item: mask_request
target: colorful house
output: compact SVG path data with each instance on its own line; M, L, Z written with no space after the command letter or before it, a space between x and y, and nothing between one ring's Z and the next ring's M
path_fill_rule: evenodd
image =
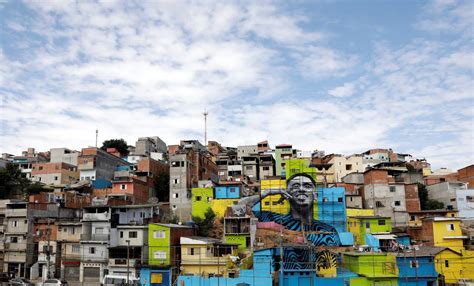
M280 144L275 147L275 164L276 176L280 176L285 177L286 175L286 161L292 158L293 156L293 152L292 145L288 144Z
M316 219L323 222L333 226L339 232L337 233L342 233L346 231L346 217L345 194L345 189L342 187L334 187L330 188L317 188L317 197L318 203L313 206L315 214L317 213Z
M315 183L317 179L316 174L316 168L312 167L310 167L310 161L305 159L288 159L290 160L286 160L285 171L286 178L287 180L292 176L296 174L299 174L304 173L309 175L314 179Z
M421 239L424 244L430 246L448 247L455 251L459 252L464 249L463 244L463 240L468 237L462 234L461 225L461 219L454 217L429 217L424 219L421 231Z
M217 239L205 237L192 236L188 237L180 237L181 251L181 274L186 275L199 275L205 277L227 277L231 271L227 266L228 256L231 255L236 255L238 244L229 243L225 243Z
M473 269L474 261L474 251L464 251L458 252L446 247L432 247L435 254L435 258L434 262L436 271L439 275L439 285L443 285L452 283L453 284L460 283L459 278L468 279L474 279L474 273Z
M204 218L205 213L206 213L210 206L210 202L214 199L214 192L213 188L193 188L192 191L192 216Z
M356 245L367 245L366 234L381 234L379 233L389 234L392 230L391 222L390 217L372 216L358 216L354 217L348 217L348 229L354 236Z
M194 235L194 230L192 227L188 226L173 224L162 224L154 223L148 225L148 265L143 265L140 271L140 278L142 285L147 286L151 285L156 286L170 286L172 282L176 279L176 276L179 272L180 263L179 262L181 254L180 241L181 236L190 236Z
M435 286L438 276L435 268L434 257L438 252L437 248L431 247L422 247L422 248L410 250L397 254L396 260L399 271L398 285L421 286Z
M392 285L390 286L398 285L398 281L399 273L395 256L385 253L345 252L343 255L343 263L344 267L359 275L359 278L351 278L351 285L363 286L376 285Z
M240 195L241 185L242 184L233 182L230 184L220 185L215 187L215 199L236 199L240 198Z

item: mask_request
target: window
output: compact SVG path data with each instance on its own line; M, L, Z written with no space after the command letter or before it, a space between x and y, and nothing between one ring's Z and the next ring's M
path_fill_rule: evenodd
M68 233L72 235L76 234L75 233L75 228L73 227L69 228L68 229ZM66 232L66 229L65 230Z
M391 192L395 192L396 191L396 187L394 186L389 186L389 191Z
M343 198L341 197L339 197L338 200L338 202L343 202Z
M399 201L395 201L394 204L396 206L400 206L401 204L401 202Z
M379 208L384 207L383 203L379 201L376 201L376 207Z
M473 203L474 201L474 196L466 196L466 201L470 203Z
M200 196L196 196L196 201L201 201L202 197Z
M80 245L78 244L74 245L72 245L72 252L75 253L80 253Z
M54 179L56 182L58 180L58 176L55 176Z
M175 184L179 184L179 179L174 179L173 182Z
M39 170L43 170L43 166L39 166Z
M123 238L123 231L120 231L120 238Z
M370 222L366 222L366 224L365 222L366 228L370 228Z
M10 238L10 242L13 243L18 243L18 237L13 237L15 236L11 237Z
M89 254L95 254L96 249L94 248L96 247L90 247L89 250Z
M153 238L157 239L160 238L165 238L166 236L166 232L162 230L155 230L157 231L153 231Z
M454 231L455 229L454 224L447 224L446 226L448 231Z
M166 251L154 251L153 254L154 259L166 259Z
M410 268L418 268L419 266L419 265L418 261L413 260L411 261L410 262Z
M230 192L235 192L235 188L230 188Z
M378 220L378 225L386 225L386 221L382 219L380 220Z
M120 187L121 190L126 190L127 186L125 184L121 184Z
M263 169L265 171L269 171L269 167L268 166L264 166Z
M40 177L38 177L38 181L40 181L41 183L42 179L41 177Z
M326 197L324 197L322 201L324 203L329 201L330 200Z
M137 238L137 231L130 231L129 234L129 238Z
M12 227L17 227L18 225L18 221L14 220L16 221L12 221L12 223L11 221Z
M410 221L415 221L416 220L416 216L412 215L410 217Z
M264 203L265 206L269 206L270 204L271 203L267 201L265 202Z
M352 165L350 164L346 164L346 170L352 170Z
M188 255L194 255L195 251L194 253L194 248L188 248Z
M178 198L178 193L174 193L173 196L173 198Z
M445 267L448 268L449 266L449 261L447 260L445 260Z
M248 170L252 170L253 168L253 166L246 166L245 169Z

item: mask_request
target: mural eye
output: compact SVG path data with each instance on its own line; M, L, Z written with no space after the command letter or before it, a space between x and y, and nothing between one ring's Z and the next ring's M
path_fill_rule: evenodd
M312 184L308 183L305 183L304 186L304 188L308 189L312 189L313 185L312 187Z
M293 190L299 189L300 188L300 184L298 183L296 183L292 185L291 188Z

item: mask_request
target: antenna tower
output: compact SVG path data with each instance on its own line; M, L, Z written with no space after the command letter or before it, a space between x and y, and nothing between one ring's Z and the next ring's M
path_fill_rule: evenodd
M206 147L207 149L207 120L208 112L205 110L203 114L204 116L204 144Z

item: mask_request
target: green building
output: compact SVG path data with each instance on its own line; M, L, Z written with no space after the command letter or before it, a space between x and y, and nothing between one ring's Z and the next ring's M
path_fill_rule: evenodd
M365 239L366 234L372 234L389 233L392 231L392 227L390 217L372 216L356 216L354 217L348 217L348 225L347 229L354 235L354 240L357 245L366 245L367 243Z
M375 285L391 286L398 285L398 269L395 256L385 253L367 253L363 252L359 253L353 252L343 253L343 261L344 267L360 276L356 278L351 278L350 285L364 286Z
M192 236L195 234L194 227L174 224L165 224L153 223L148 225L148 265L153 266L165 267L176 266L180 258L180 240L181 236Z
M306 159L290 159L285 161L286 175L286 176L287 181L292 175L300 173L305 173L311 176L315 181L316 183L316 168L310 167L310 161Z
M211 207L210 202L213 200L214 196L214 192L213 188L193 188L192 191L192 216L204 218L206 211Z
M292 145L286 144L282 144L275 147L275 164L276 176L281 176L285 177L286 175L286 160L290 160L293 156L293 152Z

